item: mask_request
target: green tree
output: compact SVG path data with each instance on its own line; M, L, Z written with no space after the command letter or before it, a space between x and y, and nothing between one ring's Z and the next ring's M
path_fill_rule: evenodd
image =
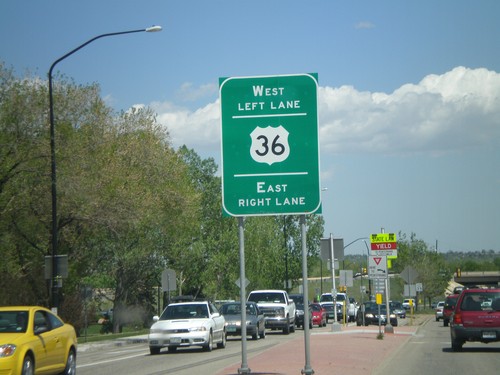
M172 148L166 131L156 123L154 114L147 109L114 114L103 102L97 85L80 86L60 77L54 87L55 121L56 125L59 253L69 256L70 273L62 288L63 306L69 301L77 304L80 288L84 284L103 289L114 304L116 331L129 318L131 308L142 306L139 318L150 316L153 300L153 287L158 285L157 272L173 254L177 243L193 236L193 228L198 228L199 197L189 179L186 165ZM50 165L47 114L47 85L35 78L17 79L2 65L0 71L2 83L0 94L0 217L1 270L4 276L0 281L0 298L3 304L48 304L48 289L44 277L44 255L50 255Z
M429 249L427 245L423 240L418 239L413 232L409 237L405 234L399 233L398 248L398 257L393 263L394 272L399 273L406 267L411 267L416 270L418 276L416 282L423 284L423 291L422 296L429 301L436 296L443 296L451 276L451 272L447 266L443 255Z

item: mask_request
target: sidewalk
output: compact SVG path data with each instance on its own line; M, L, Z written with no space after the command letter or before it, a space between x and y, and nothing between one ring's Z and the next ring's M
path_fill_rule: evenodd
M311 330L310 343L310 367L316 375L331 375L340 374L359 375L372 374L377 367L391 358L406 341L417 332L419 326L431 319L431 315L418 315L413 321L413 325L394 327L394 333L385 333L383 339L377 339L379 331L378 326L361 327L353 326L342 327L341 332L333 332L322 329L320 333L318 329ZM300 374L305 368L305 359L304 336L302 331L297 331L295 339L271 348L262 353L247 357L247 364L252 374L263 375L281 375ZM215 375L229 375L238 374L238 370L241 366L241 361L220 371ZM410 318L405 319L410 325ZM330 324L327 329L331 329Z

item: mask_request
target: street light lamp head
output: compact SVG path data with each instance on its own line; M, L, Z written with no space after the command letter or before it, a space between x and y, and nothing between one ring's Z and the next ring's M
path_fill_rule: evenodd
M145 29L146 32L157 32L162 31L162 28L163 27L155 25L157 26L152 26L148 28Z

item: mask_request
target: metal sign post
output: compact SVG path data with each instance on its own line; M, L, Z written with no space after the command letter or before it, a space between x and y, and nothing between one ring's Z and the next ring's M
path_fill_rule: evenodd
M239 238L240 260L240 290L241 312L241 333L242 355L242 362L241 366L238 370L238 374L250 374L252 370L248 367L247 360L247 342L246 338L247 334L246 319L246 284L244 281L246 280L245 271L244 237L244 218L239 216L238 221Z

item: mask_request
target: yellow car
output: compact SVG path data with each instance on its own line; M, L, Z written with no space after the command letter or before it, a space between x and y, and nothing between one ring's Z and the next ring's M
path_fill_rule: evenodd
M77 339L74 327L66 324L57 316L47 309L39 306L11 306L7 307L0 307L0 374L7 375L62 374L71 375L76 373L76 361Z

